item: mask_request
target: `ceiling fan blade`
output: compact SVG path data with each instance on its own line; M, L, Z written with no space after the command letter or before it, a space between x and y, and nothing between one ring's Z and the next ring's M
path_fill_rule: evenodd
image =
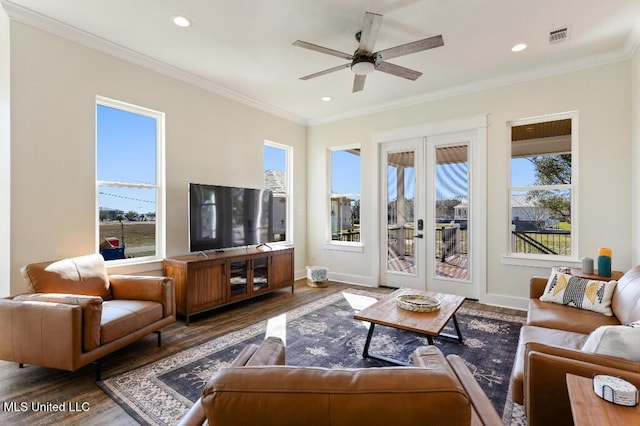
M291 44L295 46L304 48L318 52L323 53L330 55L339 57L348 60L353 60L353 55L342 52L332 49L324 47L310 43L298 40Z
M347 63L347 64L340 65L332 68L317 72L300 78L302 80L307 80L327 74L346 68L350 67L351 63Z
M414 81L422 75L422 73L405 67L400 66L387 62L381 61L383 62L379 62L375 69L378 71L380 71L400 77Z
M385 60L422 51L443 46L444 44L442 35L439 35L405 44L380 51L377 54L380 60Z
M352 93L358 92L363 90L366 78L366 75L355 75Z
M362 30L360 34L360 42L358 50L361 53L373 53L373 51L380 27L383 15L367 12L366 11Z

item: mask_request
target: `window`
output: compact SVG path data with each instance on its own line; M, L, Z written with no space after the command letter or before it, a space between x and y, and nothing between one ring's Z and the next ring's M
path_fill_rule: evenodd
M272 190L274 201L273 216L274 237L275 241L291 241L291 219L290 170L291 152L292 148L274 143L269 141L265 141L264 150L264 164L265 188Z
M98 250L108 262L134 258L138 261L142 260L159 259L164 257L164 210L163 206L164 192L163 162L164 132L164 114L140 107L104 98L98 96L96 108L96 181Z
M574 198L576 193L575 181L576 171L574 165L572 149L576 125L576 113L554 115L535 120L522 120L511 123L511 187L510 191L511 231L511 254L566 256L575 255L576 240L573 231L576 227Z
M361 163L360 148L356 146L339 148L331 150L330 166L331 174L330 217L331 241L352 242L360 242L360 236L361 232L360 221Z

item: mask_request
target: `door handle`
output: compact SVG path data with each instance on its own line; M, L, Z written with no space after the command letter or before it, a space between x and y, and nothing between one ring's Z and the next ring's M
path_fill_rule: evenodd
M420 239L424 238L422 234L417 234L412 237L414 238L422 238Z

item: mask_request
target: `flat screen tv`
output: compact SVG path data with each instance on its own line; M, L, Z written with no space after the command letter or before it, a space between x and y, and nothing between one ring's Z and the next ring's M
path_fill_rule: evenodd
M220 250L235 247L266 244L274 240L272 207L273 209L273 196L270 190L189 183L189 211L190 251L195 252L211 250Z

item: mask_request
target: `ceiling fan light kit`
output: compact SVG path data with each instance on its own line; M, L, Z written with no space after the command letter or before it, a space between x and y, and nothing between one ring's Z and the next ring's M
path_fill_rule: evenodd
M310 74L299 79L306 80L314 78L350 67L354 75L353 93L363 90L366 76L374 70L383 72L414 81L422 75L422 73L411 69L393 64L385 60L443 46L445 44L441 35L435 36L390 48L377 52L372 52L382 20L382 15L366 12L362 29L354 35L359 44L358 48L353 55L299 40L295 41L293 45L348 60L352 62Z
M351 66L351 70L357 75L367 75L375 69L375 61L373 57L362 56L358 56L353 59Z

